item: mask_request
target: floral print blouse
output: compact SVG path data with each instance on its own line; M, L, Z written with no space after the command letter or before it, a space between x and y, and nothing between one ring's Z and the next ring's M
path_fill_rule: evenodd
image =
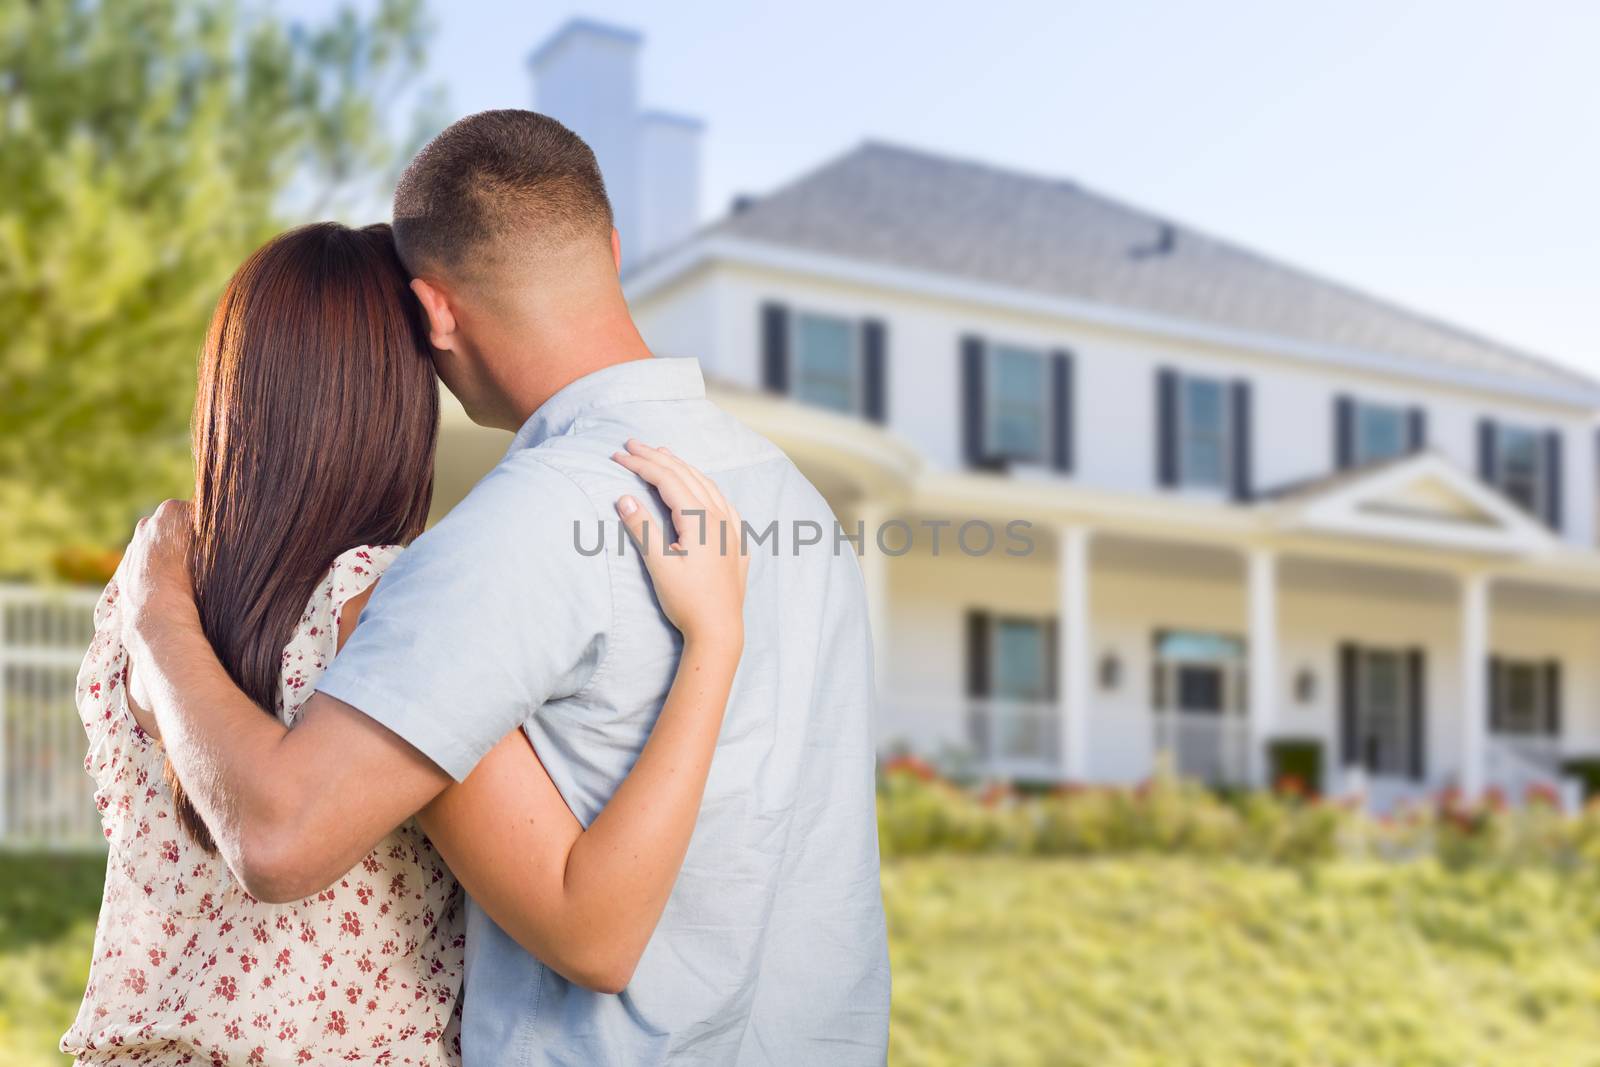
M463 963L463 915L459 885L413 820L394 832L329 889L294 904L270 905L249 896L219 857L205 853L182 831L163 773L164 749L136 723L123 694L126 652L119 639L118 583L112 579L95 610L96 635L77 678L77 704L89 743L85 767L93 777L109 856L88 984L78 1017L60 1045L81 1064L230 1065L320 1064L458 1065L457 1010ZM316 589L285 651L276 714L291 725L336 651L341 611L347 601L371 587L400 549L366 546L340 554Z

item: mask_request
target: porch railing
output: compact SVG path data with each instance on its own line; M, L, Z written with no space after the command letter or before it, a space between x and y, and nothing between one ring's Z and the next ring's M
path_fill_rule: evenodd
M74 705L75 676L92 635L95 593L79 590L52 590L0 584L0 847L70 848L99 846L103 841L91 783L82 769L87 742Z
M1169 710L1158 710L1153 713L1156 752L1169 753L1175 773L1181 777L1198 780L1211 785L1243 784L1247 780L1249 735L1247 719L1237 715L1180 712Z
M1560 793L1564 790L1561 741L1558 737L1492 734L1488 742L1485 779L1486 785L1498 789L1509 799L1520 802L1532 787L1553 789Z
M1056 780L1061 774L1059 735L1059 710L1053 703L996 699L971 701L968 710L969 741L984 773L1010 778Z

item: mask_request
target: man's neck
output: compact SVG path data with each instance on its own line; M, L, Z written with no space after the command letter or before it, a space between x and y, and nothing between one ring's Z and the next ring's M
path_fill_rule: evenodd
M611 366L653 357L629 316L605 316L567 329L550 322L533 332L527 344L521 346L516 363L520 369L514 381L507 383L507 394L519 425L529 418L553 396L577 380Z

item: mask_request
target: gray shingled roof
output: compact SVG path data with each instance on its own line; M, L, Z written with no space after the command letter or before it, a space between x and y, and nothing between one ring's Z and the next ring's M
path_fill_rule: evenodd
M1572 388L1592 395L1600 383L1548 361L1321 278L1064 182L895 146L869 142L730 215L709 231L888 265L937 272L1048 295L1063 296L1287 338L1441 364L1543 385Z

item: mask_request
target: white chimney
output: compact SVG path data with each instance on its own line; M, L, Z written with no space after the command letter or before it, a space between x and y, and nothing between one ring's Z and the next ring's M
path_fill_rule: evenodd
M659 112L641 112L638 90L638 55L644 38L636 31L579 18L568 22L533 52L528 61L534 80L535 109L568 125L594 149L607 185L622 245L625 268L691 231L699 217L699 142L702 125L698 120Z
M689 235L699 221L700 163L700 141L704 123L695 118L657 111L642 114L639 125L640 199L640 259L645 258Z

